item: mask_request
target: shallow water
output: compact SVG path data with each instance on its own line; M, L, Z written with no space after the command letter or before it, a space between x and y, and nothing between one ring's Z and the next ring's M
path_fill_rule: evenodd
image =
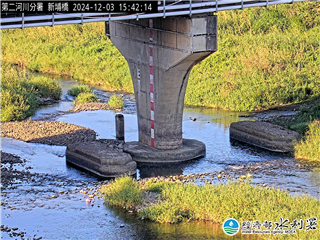
M204 222L193 222L176 225L164 224L158 224L139 220L133 215L105 207L102 200L96 198L92 206L85 203L85 195L74 191L86 188L93 188L99 183L95 177L68 166L65 159L65 147L22 142L17 140L6 138L1 138L1 149L6 152L16 154L27 160L27 166L31 167L30 172L39 174L29 182L18 182L15 188L6 190L7 195L2 197L2 201L9 202L10 206L2 206L1 223L27 232L27 236L41 236L45 239L188 239L225 239L229 238L222 232L221 225ZM207 155L203 158L180 164L171 165L167 167L139 167L137 177L142 178L153 176L161 176L213 172L221 170L231 174L242 175L251 172L253 176L252 182L275 186L283 190L287 189L292 194L305 192L320 199L320 169L312 166L299 167L300 162L287 155L276 154L256 148L237 143L230 143L229 136L229 127L231 122L245 120L238 117L238 113L210 109L196 108L185 108L183 120L183 137L196 139L205 142L207 149ZM88 111L58 116L56 120L80 125L93 129L99 134L98 138L115 138L115 111ZM125 141L133 141L138 139L137 126L133 96L126 94L125 127ZM37 112L33 118L38 119L49 114L67 110L72 107L72 97L66 94L67 89L75 82L71 81L60 81L63 85L63 101L43 108ZM106 100L111 94L95 88L101 98ZM256 236L244 236L239 233L234 239L253 238ZM7 233L2 232L2 239L10 238ZM195 117L197 121L191 121L190 117Z

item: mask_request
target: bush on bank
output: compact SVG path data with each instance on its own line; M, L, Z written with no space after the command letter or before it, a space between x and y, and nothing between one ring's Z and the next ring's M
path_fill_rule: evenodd
M6 64L2 64L1 69L1 121L17 121L25 119L25 118L34 114L36 109L41 103L38 98L50 98L54 100L60 99L62 92L60 85L55 81L51 79L44 77L34 77L28 78L21 72L17 70L13 67Z
M308 126L309 130L307 131L306 135L303 140L295 145L295 157L299 159L305 159L313 161L317 161L320 162L320 120L316 120L308 124Z
M60 100L62 93L62 89L59 83L46 77L42 76L35 76L30 79L30 82L34 89L41 98L49 98L55 100Z
M94 93L90 92L83 92L79 94L78 94L75 100L75 103L78 104L85 103L89 103L98 102L98 98L97 97Z
M108 102L108 106L112 109L119 109L123 108L124 104L124 103L123 99L119 96L115 95L112 95L109 100Z
M92 91L92 90L89 86L84 84L79 84L81 85L76 85L70 88L67 93L72 96L78 97L77 96L81 93L91 93Z
M227 219L231 217L237 219L240 223L244 221L253 221L258 220L263 223L266 220L274 222L279 222L279 217L283 217L291 222L295 219L308 219L312 217L317 217L320 210L320 203L318 199L305 196L298 196L292 197L288 193L273 189L265 189L253 186L248 182L243 183L231 182L224 184L214 185L206 184L202 186L161 181L155 181L152 179L146 182L138 182L128 177L121 177L110 183L102 188L102 192L105 196L106 203L112 206L130 208L135 207L142 203L142 188L146 191L155 191L160 194L160 198L158 202L141 210L138 214L141 218L145 218L162 223L178 223L182 221L197 220L204 220L222 224ZM313 231L297 230L297 234L289 236L295 239L316 239L320 237L320 230ZM288 236L270 235L274 238L285 238ZM266 234L261 237L271 237Z

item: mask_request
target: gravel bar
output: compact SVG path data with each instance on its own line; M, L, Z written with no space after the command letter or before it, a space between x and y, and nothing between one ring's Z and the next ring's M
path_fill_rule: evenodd
M1 124L1 137L7 137L12 138L20 140L27 142L39 143L51 145L68 146L66 145L87 141L91 141L95 140L97 135L95 131L91 129L76 125L62 122L54 121L38 121L26 120L28 121L14 122L5 122Z

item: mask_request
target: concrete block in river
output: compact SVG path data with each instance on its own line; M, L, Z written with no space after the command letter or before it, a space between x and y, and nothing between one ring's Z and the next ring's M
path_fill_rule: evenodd
M280 126L265 122L253 121L244 121L240 122L235 122L230 125L230 139L233 139L271 151L283 153L293 151L293 141L299 139L299 135L297 132L286 129Z
M92 141L90 142L86 142L69 145L67 146L66 155L67 162L86 170L100 177L106 178L111 177L115 177L130 173L132 175L136 173L136 162L134 162L129 154L120 151L112 148L109 148L107 144L96 141Z
M139 163L160 164L177 163L194 159L199 158L205 156L206 152L206 148L205 144L201 142L194 139L183 139L183 144L182 148L178 149L163 150L161 149L152 148L149 146L140 142L135 141L131 142L126 142L124 145L123 151L128 153L132 156L133 160Z

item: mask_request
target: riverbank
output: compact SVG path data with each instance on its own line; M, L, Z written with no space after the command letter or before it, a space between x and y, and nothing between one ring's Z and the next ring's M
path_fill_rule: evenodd
M292 103L294 104L315 98L320 94L320 74L317 70L320 63L318 37L320 33L319 3L313 2L305 2L292 5L271 6L267 9L263 8L254 8L241 11L218 12L219 22L219 51L195 66L191 73L185 98L185 105L217 108L240 111L249 111L265 109ZM82 25L58 26L54 28L35 28L22 30L2 30L1 53L3 65L1 71L4 76L9 65L23 66L34 72L39 72L64 75L113 91L133 92L129 69L124 59L119 52L105 35L103 22ZM2 79L3 90L1 95L2 121L21 120L33 114L41 99L34 90L37 85L24 82L17 84ZM286 116L264 119L279 124L296 131L303 135L311 129L300 148L298 158L320 160L318 127L317 122L310 122L310 115L315 121L320 119L317 109L306 110L303 119L289 124ZM89 105L83 108L79 106L75 111L103 109L109 109L104 106Z
M147 237L131 226L142 225L144 229L149 229L150 221L137 221L136 215L131 213L124 213L122 209L106 208L96 196L96 188L90 186L92 179L87 175L70 168L65 169L65 148L58 149L53 146L20 142L7 138L2 141L3 147L17 153L27 159L27 163L32 164L33 158L38 159L38 165L46 165L50 170L46 170L49 176L36 176L28 183L18 183L12 186L19 188L11 191L5 190L8 195L2 198L13 210L7 207L3 210L3 215L12 217L4 218L4 226L17 227L22 230L27 226L31 226L25 231L30 235L37 234L47 239L55 239L62 236L64 238L90 236L98 240L100 236L107 236L114 239L114 233L118 234L118 239L128 239L133 233L144 239L158 239L154 237ZM209 181L213 184L226 183L236 174L236 178L245 181L248 171L254 177L253 181L260 177L259 181L261 188L269 188L274 184L285 192L287 187L293 195L295 190L303 195L307 189L312 196L319 197L319 172L309 165L305 166L291 158L280 156L273 157L270 153L261 152L246 146L229 146L228 136L224 142L218 142L224 138L221 132L226 133L227 124L222 124L220 131L210 128L208 122L218 126L219 120L215 120L219 115L214 115L209 112L205 115L200 115L201 110L188 112L187 107L184 120L186 134L192 129L197 128L197 132L193 131L194 137L206 141L213 138L213 142L207 142L207 158L199 161L194 161L182 166L171 166L168 172L155 171L151 168L141 169L140 176L146 173L158 175L170 173L171 177L164 177L171 182L185 181L185 184L194 182L195 184L202 185ZM196 227L189 231L183 227L187 225L162 224L155 225L154 235L174 239L199 239L202 234L212 230L210 223L200 230ZM61 115L60 121L67 121L71 119L83 119L76 124L85 126L89 122L97 121L89 117L94 114L102 121L101 126L104 132L110 132L114 125L103 120L108 119L104 113L108 112L113 122L115 114L110 111L96 111ZM159 193L149 192L143 196L148 202L143 201L141 209L158 199ZM126 124L127 133L130 133L130 122L136 121L136 116L128 117ZM289 210L284 208L282 217L287 218ZM132 216L132 222L123 219L126 214ZM89 127L98 132L100 128L98 124ZM218 237L213 233L209 236L202 239L213 239ZM249 211L257 205L249 205L245 208ZM188 116L195 116L197 121L188 120ZM174 229L180 232L185 230L184 235L174 233ZM209 132L215 133L215 137L207 136ZM187 226L192 227L197 224L189 222ZM222 231L220 239L227 237ZM279 222L279 215L272 221ZM234 171L227 171L230 165ZM25 221L34 217L35 221ZM221 225L217 224L217 229L221 230ZM66 182L65 177L73 180ZM81 225L81 236L78 230ZM51 171L55 171L56 175L52 175ZM32 231L40 230L40 234ZM234 122L240 119L232 118ZM7 143L12 143L10 148ZM50 213L50 218L45 217ZM33 171L43 172L37 169ZM51 223L43 225L43 222ZM289 219L291 223L294 219ZM239 157L235 158L238 153Z
M5 122L1 124L1 137L8 137L24 141L26 142L39 143L51 145L65 146L76 143L80 142L91 141L96 139L96 133L94 130L77 125L54 121L55 122L45 121L40 121L26 120L28 121L14 122Z
M11 65L6 63L1 65L1 122L12 121L20 121L34 114L37 109L42 105L44 105L59 101L62 94L61 86L55 81L44 76L30 76L25 72L20 71Z
M299 133L302 141L295 143L295 149L294 154L296 158L306 160L319 162L320 160L320 97L315 97L314 99L304 102L297 104L291 104L283 106L279 106L265 111L255 113L251 113L249 116L260 121L264 121L279 125L288 129L293 130Z
M192 106L211 107L239 111L250 111L269 108L276 105L300 102L312 98L320 93L320 74L317 70L320 63L318 37L320 33L319 2L303 2L292 5L271 6L267 8L252 8L241 11L218 12L219 24L219 50L199 64L195 66L190 75L185 98L185 105ZM1 49L2 62L24 66L35 72L52 73L69 76L78 81L83 81L93 85L99 86L109 91L121 91L133 93L132 83L129 70L125 60L106 36L103 22L90 24L33 28L21 30L2 30Z
M237 219L243 227L243 222L250 222L249 231L251 228L251 222L258 221L260 226L252 226L253 229L260 230L277 230L279 223L279 216L285 216L288 222L292 222L296 219L307 219L307 223L315 220L309 220L317 217L320 210L320 200L304 196L300 197L297 196L293 197L284 192L272 188L267 189L251 186L249 182L243 180L248 177L246 176L239 182L231 181L226 184L211 185L207 184L201 186L190 184L185 184L179 181L174 183L165 179L153 178L146 181L136 181L128 177L119 178L112 182L102 187L102 192L108 205L124 208L130 211L136 210L148 200L149 204L138 210L138 216L142 219L147 219L162 223L177 223L185 221L198 220L210 221L221 224L227 219L231 217ZM295 239L315 239L320 237L320 231L315 228L309 231L299 230L291 225L289 228L293 229L296 233L289 236ZM265 234L260 237L268 239L283 239L287 238L286 234L282 235L271 235ZM269 229L264 221L274 223ZM151 201L148 192L154 193ZM311 225L305 225L307 229Z

